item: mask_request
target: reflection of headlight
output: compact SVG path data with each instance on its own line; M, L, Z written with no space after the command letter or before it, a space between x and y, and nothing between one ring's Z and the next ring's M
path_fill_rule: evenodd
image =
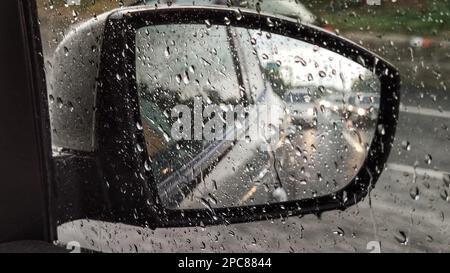
M320 102L320 105L322 105L327 108L328 108L332 105L331 104L329 101L323 100Z
M313 108L309 108L307 111L307 115L309 116L313 116L314 114L314 109Z
M362 108L358 108L357 113L358 115L362 116L366 115L366 110Z
M347 107L348 111L352 112L354 109L353 105L350 105Z

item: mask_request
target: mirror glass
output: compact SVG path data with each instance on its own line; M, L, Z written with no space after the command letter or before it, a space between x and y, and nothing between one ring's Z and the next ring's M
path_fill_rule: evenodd
M151 168L161 201L167 207L173 209L210 208L256 205L298 200L332 194L352 181L365 159L376 129L379 105L380 85L378 78L360 64L323 48L295 39L258 30L206 24L159 25L143 27L136 33L136 83L138 88L142 129L145 137L149 159L146 168Z

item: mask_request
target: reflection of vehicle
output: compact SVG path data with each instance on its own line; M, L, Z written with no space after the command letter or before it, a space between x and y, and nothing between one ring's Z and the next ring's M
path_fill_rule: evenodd
M360 94L351 95L348 99L348 104L346 108L346 111L352 114L352 117L358 120L363 120L367 119L372 121L378 119L378 112L380 100L378 94L372 93L365 93L358 95Z
M355 93L349 94L334 94L325 96L320 99L319 104L322 113L334 113L345 116L347 118L349 118L354 121L365 121L370 120L375 121L378 117L378 112L380 100L379 99L379 95L374 93L365 93L361 94Z
M203 25L180 25L178 29L173 26L151 26L138 30L136 46L140 50L137 56L140 61L136 63L137 81L144 126L149 129L145 131L145 138L161 144L158 149L147 141L147 146L153 159L152 170L163 204L178 205L196 186L200 175L208 175L212 170L224 165L222 158L239 148L233 147L234 135L233 127L224 126L227 137L206 142L198 139L179 139L171 137L172 117L163 112L170 112L177 105L192 106L195 98L201 97L205 108L214 104L230 109L236 109L247 106L248 122L242 126L261 130L251 136L252 143L247 146L259 143L259 150L267 150L275 149L278 142L280 129L285 119L284 104L280 97L272 91L270 80L262 78L262 68L257 57L251 54L252 47L242 45L242 39L230 39L234 36L249 40L250 38L248 31L227 29L225 27L209 30ZM164 52L168 49L166 40L182 40L188 46L184 48L168 47L172 54L154 54L154 52ZM258 162L254 164L255 168L263 169L267 159L260 156ZM157 36L160 32L169 33L162 39L148 40L148 36ZM246 56L246 63L233 62L233 56ZM203 120L206 128L210 123L211 117L205 115ZM180 75L179 80L170 81L171 74ZM189 120L187 126L196 127L195 120ZM235 159L234 164L243 165L246 161ZM190 181L180 181L180 177L193 177ZM246 154L259 157L252 152L248 151ZM273 147L267 149L267 140ZM184 62L179 62L180 56L184 57ZM191 33L196 33L197 37L193 38ZM206 31L208 31L208 36L202 36ZM201 138L207 133L205 128ZM238 132L238 140L243 140ZM222 164L216 168L213 164ZM217 176L222 172L215 171ZM221 180L217 179L220 185Z
M321 107L322 112L329 111L333 111L337 113L342 113L343 111L344 104L343 95L341 94L329 94L331 95L324 96L320 99L319 103L320 109Z
M292 122L297 125L299 124L302 125L314 126L315 124L316 112L313 104L311 100L311 96L306 92L302 90L289 90L284 96L284 101L286 102L288 113L292 119Z

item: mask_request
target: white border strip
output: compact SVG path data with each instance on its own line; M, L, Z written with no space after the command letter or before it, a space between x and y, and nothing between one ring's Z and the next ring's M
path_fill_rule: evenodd
M437 179L443 180L445 176L446 177L450 177L450 173L445 172L443 171L439 171L431 169L420 168L418 167L414 168L413 166L406 165L394 163L388 163L387 165L387 169L390 170L409 173L414 174L421 176L425 176Z
M446 118L450 119L450 111L440 111L435 109L416 107L418 106L408 106L400 104L400 111L403 112L407 113L416 114L427 116L431 116L435 117Z

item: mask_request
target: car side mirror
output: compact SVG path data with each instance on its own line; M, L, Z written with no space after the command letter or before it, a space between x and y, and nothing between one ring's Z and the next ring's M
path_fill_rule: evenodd
M54 72L54 81L59 82L52 95L63 102L71 101L84 92L89 93L81 99L85 105L68 109L55 103L50 106L54 143L73 154L88 153L92 160L90 168L80 168L80 161L64 158L57 166L77 165L79 172L93 170L86 183L79 185L74 193L66 188L58 201L60 222L85 217L151 227L190 226L244 222L296 215L319 214L325 211L347 208L362 200L374 186L383 169L393 143L399 109L400 75L393 66L357 44L323 30L289 19L234 8L200 7L144 8L122 8L104 17L96 48L83 42L81 30L72 34L78 38L67 39L55 55L62 71L68 47L84 48L85 52L92 51L98 60L94 68L96 75L93 89L69 87L62 82L68 81L88 84L81 72ZM87 125L78 130L72 130L76 118L87 121ZM67 199L76 200L76 209L67 209ZM92 24L85 27L92 33ZM82 54L77 56L86 61L86 56Z

